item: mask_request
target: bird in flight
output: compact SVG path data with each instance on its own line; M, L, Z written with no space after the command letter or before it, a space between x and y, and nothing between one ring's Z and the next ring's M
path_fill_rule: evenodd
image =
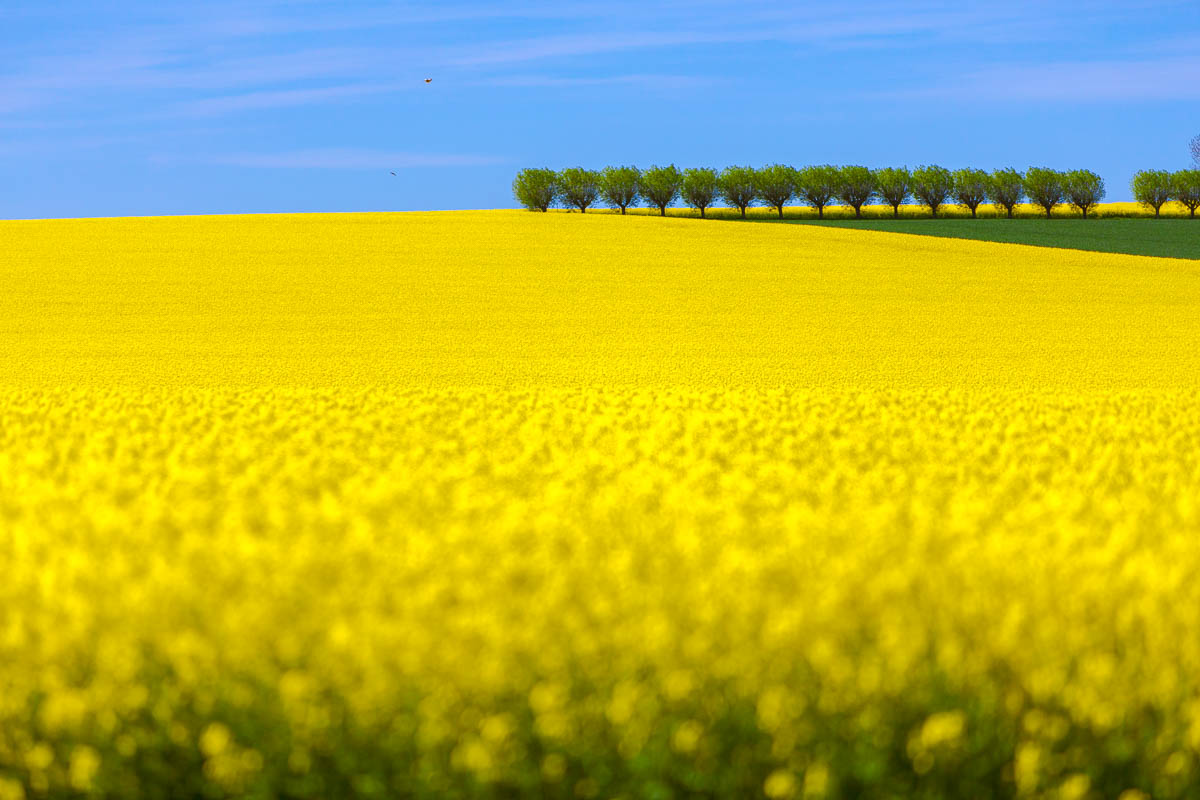
M428 78L424 79L424 82L428 84L429 83L431 83L432 79L433 78Z
M396 174L393 170L390 174L393 176L396 176Z

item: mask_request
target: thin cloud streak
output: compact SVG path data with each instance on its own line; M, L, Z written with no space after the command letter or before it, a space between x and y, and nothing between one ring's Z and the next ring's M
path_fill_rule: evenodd
M624 75L585 77L564 77L545 75L511 75L466 82L465 85L478 86L520 88L574 88L592 86L635 85L649 88L678 89L709 86L732 83L731 79L701 76L646 74L629 74Z
M216 165L276 169L389 169L487 166L508 163L508 159L485 155L467 154L440 154L380 151L348 148L320 148L277 153L240 153L217 155L201 159L201 163ZM173 159L158 159L163 162Z
M32 62L25 73L4 79L0 86L13 90L46 92L54 90L105 88L125 90L224 89L284 82L344 77L382 68L394 54L379 48L335 48L305 49L282 53L219 59L199 64L190 63L184 66L182 57L163 52L134 55L119 51L119 44L117 50L106 48L89 53L55 59L40 59Z
M198 117L208 117L238 112L294 107L332 102L398 91L402 88L394 84L354 84L350 85L311 89L298 89L256 92L190 101L177 104L168 110L167 115Z
M993 67L964 76L961 80L937 86L880 93L870 93L872 97L901 100L949 100L959 102L1040 102L1071 103L1175 101L1200 100L1200 56L1186 56L1146 60L1111 60L1049 63L1041 66L1017 65Z
M913 47L923 40L992 41L1005 34L1010 45L1013 39L1045 39L1045 26L1019 15L996 11L932 11L916 9L907 13L840 15L835 13L752 15L733 24L723 18L690 20L687 28L552 35L474 45L469 51L444 52L446 62L455 66L470 67L602 54L631 50L693 46L768 43L866 48Z

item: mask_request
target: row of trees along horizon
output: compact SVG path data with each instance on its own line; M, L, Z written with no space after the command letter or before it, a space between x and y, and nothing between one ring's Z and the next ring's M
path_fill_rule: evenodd
M822 219L825 208L837 201L853 208L858 219L862 217L862 207L875 201L892 206L896 218L903 203L912 197L935 217L943 206L956 203L969 209L974 219L980 206L989 201L1012 218L1016 207L1026 198L1044 211L1048 219L1057 205L1071 205L1085 217L1102 201L1106 192L1103 178L1088 170L1059 171L1031 166L1025 173L1011 168L989 172L971 168L952 171L936 164L912 169L822 165L797 168L778 164L759 168L732 166L721 170L698 168L680 170L673 165L642 170L632 166L609 166L601 170L532 168L519 171L513 183L514 196L525 208L544 212L558 204L584 212L600 201L623 213L640 200L665 216L667 207L680 200L704 216L720 199L746 216L746 209L758 203L775 208L782 219L784 207L794 199L814 208ZM1135 200L1153 209L1156 217L1169 200L1181 201L1193 219L1200 204L1200 169L1176 171L1149 170L1137 172L1130 183Z

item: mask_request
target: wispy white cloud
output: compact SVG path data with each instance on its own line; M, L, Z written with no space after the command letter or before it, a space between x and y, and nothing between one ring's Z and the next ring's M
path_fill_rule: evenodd
M291 49L276 53L213 57L204 60L152 49L137 53L127 51L137 46L129 42L118 42L92 51L50 58L42 56L30 61L21 73L0 77L0 86L16 91L39 92L52 100L54 91L75 89L146 90L229 89L317 79L332 79L380 71L385 65L398 63L395 54L382 48L340 47Z
M259 168L298 169L392 169L483 166L507 163L508 159L487 155L396 152L349 148L319 148L273 153L241 153L221 154L197 159L205 164ZM158 161L174 161L177 159L158 157Z
M1022 64L995 66L972 72L950 82L922 88L901 89L875 95L897 99L946 100L965 103L1006 101L1019 102L1087 103L1119 101L1177 101L1200 100L1200 56L1189 55L1141 60L1060 61L1040 65Z
M915 3L898 10L892 4L866 3L851 13L832 7L740 9L732 15L728 6L710 6L701 10L680 8L678 18L661 19L645 13L635 17L643 26L474 43L468 48L455 47L438 54L446 63L469 68L552 59L570 59L631 50L647 50L685 47L770 43L837 49L898 48L907 49L946 41L958 44L1003 42L1011 47L1018 42L1042 41L1051 38L1061 15L1051 10L1032 8L1012 8L1002 5L962 9Z
M394 84L353 84L349 85L309 89L295 89L268 91L261 91L203 99L179 103L167 109L167 113L185 116L207 117L238 112L321 104L396 91L400 88Z
M972 43L1015 45L1020 42L1086 41L1088 26L1137 13L1130 7L1080 0L1069 14L1052 4L1021 2L954 7L928 0L914 0L900 8L883 0L865 0L850 11L830 4L743 7L707 0L670 0L648 5L627 0L575 3L542 0L509 3L465 2L372 4L350 7L332 2L287 3L243 0L160 11L145 5L114 22L111 37L78 30L63 40L14 43L0 69L0 114L19 115L110 98L120 99L126 119L161 107L163 93L174 92L172 114L202 116L346 101L429 73L453 75L460 85L507 87L567 87L624 83L650 86L683 87L721 80L697 75L508 76L495 74L508 66L552 64L595 69L596 56L691 47L706 58L722 59L721 48L771 42L809 50L913 49L947 44L961 49ZM1136 93L1132 77L1101 73L1110 88L1085 86L1084 95L1126 97ZM960 83L912 88L913 96L953 97L970 91ZM974 82L1011 84L1009 67L1000 65L973 75ZM1161 86L1143 90L1191 98L1190 89ZM497 19L548 21L552 24L490 25ZM510 38L517 28L546 31L543 35ZM1181 37L1172 53L1186 58L1188 40ZM220 93L217 97L188 98L184 92ZM625 20L621 28L611 28L613 18ZM1056 87L1046 92L1079 94ZM1146 0L1161 5L1178 0Z
M647 88L676 89L711 86L731 82L728 78L717 77L661 74L635 74L600 76L559 76L532 74L507 75L468 81L466 85L479 86L549 88L573 88L591 86L624 85L634 85Z
M146 134L124 134L122 135L77 135L57 137L40 136L36 138L8 139L0 143L0 158L21 158L35 155L58 154L66 153L75 158L83 151L146 142L150 137Z
M754 36L747 33L740 34L694 31L653 32L649 31L621 31L597 33L554 35L488 43L468 48L456 47L442 56L446 62L458 66L473 66L512 63L567 56L576 57L634 49L732 41L739 37Z

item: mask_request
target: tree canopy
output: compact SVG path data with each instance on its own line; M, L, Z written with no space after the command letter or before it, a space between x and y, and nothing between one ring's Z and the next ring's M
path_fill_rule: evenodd
M701 218L705 217L706 209L712 205L718 197L720 190L719 178L716 170L709 168L692 168L684 171L681 189L682 198L687 205L700 211Z
M1090 211L1103 199L1106 193L1104 181L1098 174L1088 170L1073 170L1065 173L1063 177L1063 183L1064 195L1071 205L1080 211L1085 219Z
M791 167L779 164L774 164L755 171L754 182L757 196L769 205L777 210L779 217L783 218L783 208L794 195L797 181L796 171Z
M872 170L863 166L852 165L839 168L838 173L837 192L836 196L847 205L855 209L856 218L861 218L861 208L875 196L878 186L876 175Z
M1174 197L1189 210L1189 216L1194 218L1198 207L1200 207L1200 169L1177 171L1172 177L1172 186Z
M932 216L936 217L939 209L951 195L954 188L953 174L946 168L936 165L924 165L912 171L912 194L924 205L930 209Z
M1013 168L1003 168L990 173L988 180L988 197L997 208L1005 210L1009 219L1013 218L1015 209L1025 195L1024 183L1025 177L1021 172Z
M1031 167L1025 172L1024 189L1026 194L1032 202L1043 209L1047 218L1051 217L1054 207L1061 203L1064 196L1063 177L1062 173L1048 168Z
M652 166L642 173L640 185L642 195L650 206L657 207L660 211L660 215L665 216L665 209L678 198L681 190L683 175L672 163L666 167Z
M899 206L911 195L911 175L907 167L901 168L883 168L875 172L879 196L893 208L894 216L898 217Z
M622 214L626 213L627 207L636 202L640 192L640 183L641 171L635 166L608 166L601 170L599 184L601 194L605 201L615 208L619 208Z
M797 171L796 179L796 194L818 211L818 216L823 218L824 207L837 195L840 177L838 169L831 165L807 166Z
M1170 200L1173 189L1173 182L1171 173L1161 170L1145 170L1135 173L1131 182L1131 190L1137 202L1150 206L1154 211L1156 217L1160 216L1161 207Z
M559 181L563 200L569 205L576 207L583 213L594 203L600 194L601 177L600 173L578 167L565 169L559 173Z
M521 204L530 210L545 212L557 201L561 193L558 172L545 168L531 168L522 170L517 174L512 186L514 195Z
M756 181L756 170L750 167L732 166L722 170L719 176L720 195L732 206L738 208L744 219L746 215L746 209L758 197Z
M988 193L989 175L983 170L966 168L953 171L953 195L959 203L969 209L973 218L977 216L978 207L987 200Z

